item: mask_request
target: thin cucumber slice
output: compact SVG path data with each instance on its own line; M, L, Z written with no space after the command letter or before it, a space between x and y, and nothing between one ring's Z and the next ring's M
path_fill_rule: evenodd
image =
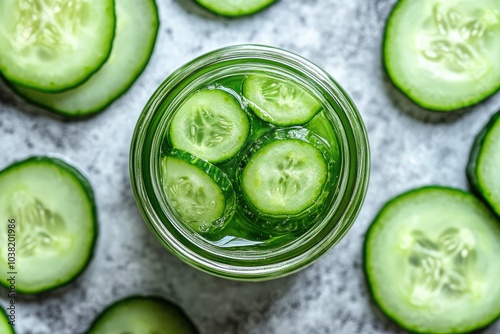
M18 293L33 294L43 292L65 285L76 279L88 264L92 256L97 233L97 221L93 193L88 181L73 167L58 159L43 157L33 157L10 166L0 172L0 217L6 217L2 225L3 230L13 230L13 233L0 233L0 243L6 245L14 241L15 253L15 264L8 263L7 247L0 248L0 271L5 272L17 272L16 281L16 289ZM3 274L0 278L0 284L9 287L8 276ZM15 221L14 226L10 226L11 220ZM13 236L14 240L8 238Z
M378 214L367 233L364 247L365 261L365 270L372 295L379 306L389 317L402 327L415 333L467 333L489 325L500 316L500 286L497 281L500 276L500 263L497 259L500 252L500 223L487 207L472 194L456 189L433 186L413 190L398 196L387 203Z
M114 0L1 0L0 6L0 71L8 80L15 84L43 91L52 92L62 91L77 86L88 78L101 67L110 55L115 26Z
M242 190L246 199L256 210L264 215L277 217L282 216L291 216L299 214L314 204L322 193L328 176L328 168L322 153L313 145L303 140L291 138L286 138L282 140L274 140L260 148L250 158L243 171L241 177Z
M104 65L91 77L86 82L75 88L61 93L46 93L14 85L13 89L26 100L66 117L83 117L91 115L103 110L129 89L145 68L153 52L159 26L158 11L154 0L135 1L131 0L115 0L116 4L117 28L110 57Z
M162 160L162 183L166 196L181 219L185 224L198 233L207 234L220 230L234 213L235 203L235 194L231 183L225 174L215 166L186 152L175 149Z
M3 309L1 309L0 312L0 333L5 334L15 334L13 327L9 324L10 321L7 315ZM7 307L10 307L10 303L9 306Z
M470 183L477 192L486 200L500 217L500 177L499 173L500 169L500 111L494 115L486 126L477 136L472 149L467 169L467 173Z
M243 84L243 94L249 103L256 116L267 122L280 126L300 125L306 123L312 119L321 108L320 103L308 92L296 84L291 82L260 74L252 74L247 77Z
M389 18L386 27L383 51L384 61L389 77L399 89L418 105L433 110L447 112L475 104L494 94L500 87L500 14L500 2L496 0L428 0L424 1L400 0L396 5Z
M236 17L248 15L253 14L260 11L276 2L278 0L194 0L199 4L214 13L220 15L230 17Z
M114 303L100 314L86 334L144 334L148 333L153 334L198 334L199 332L189 317L176 305L162 298L154 297L133 296Z
M187 99L176 112L171 123L169 133L170 140L173 146L193 154L210 162L217 163L228 159L235 155L245 143L250 131L250 124L247 116L236 99L227 92L217 89L204 89L196 92Z

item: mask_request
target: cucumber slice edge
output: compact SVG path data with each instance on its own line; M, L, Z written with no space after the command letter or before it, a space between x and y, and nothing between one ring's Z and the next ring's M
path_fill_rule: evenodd
M195 0L195 3L204 9L215 15L228 18L233 19L241 17L250 16L268 8L279 0L269 0L261 6L257 7L254 9L249 11L245 11L232 13L219 10L215 7L208 4L203 3L204 0ZM253 0L248 0L251 1Z

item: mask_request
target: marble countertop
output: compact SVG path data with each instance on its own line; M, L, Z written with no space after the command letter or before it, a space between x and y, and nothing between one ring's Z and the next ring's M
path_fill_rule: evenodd
M500 108L500 93L472 109L468 113L439 122L409 101L391 85L383 71L381 59L381 43L385 19L396 0L282 0L260 14L235 20L217 18L192 5L192 0L158 0L161 18L161 29L155 51L147 69L128 93L111 105L105 112L85 121L65 122L51 117L16 97L4 86L0 86L0 170L14 161L33 155L56 153L72 162L88 176L95 189L100 226L95 258L82 276L69 286L43 295L18 298L17 329L18 334L83 333L103 308L114 301L133 294L148 294L164 296L180 304L192 318L203 334L252 334L405 333L383 317L370 300L362 271L362 242L367 227L383 203L396 194L420 185L439 184L467 188L464 171L470 147L475 135L494 112ZM156 88L173 70L197 56L220 47L241 43L268 44L286 49L304 56L331 73L353 98L366 122L372 153L372 169L370 185L364 206L354 226L341 242L312 266L290 277L262 283L241 283L216 278L189 267L161 247L143 222L133 199L128 176L128 151L135 123L143 107ZM500 322L483 332L489 334L500 333ZM6 292L0 292L0 304L7 305Z

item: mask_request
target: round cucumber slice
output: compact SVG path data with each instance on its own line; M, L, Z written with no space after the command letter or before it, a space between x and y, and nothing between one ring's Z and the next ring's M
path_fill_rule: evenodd
M252 74L247 77L243 83L243 95L248 100L249 104L256 116L265 121L280 126L301 125L311 120L321 108L320 103L305 90L296 84L289 81L280 80L274 77L258 74Z
M60 93L46 93L20 86L13 85L14 91L27 100L56 113L68 117L83 117L91 115L103 110L129 89L145 68L153 52L159 26L158 11L154 0L135 1L131 0L116 0L116 17L117 21L116 32L110 57L102 67L85 82L76 88Z
M10 325L9 321L10 321L7 316L7 315L3 309L0 309L0 333L5 334L15 334L13 327Z
M76 86L88 78L103 65L110 55L115 26L114 0L50 0L46 1L34 0L1 0L0 6L0 71L8 80L15 84L28 87L42 91L53 92L62 91Z
M186 152L174 149L169 156L164 157L162 161L162 185L168 199L183 222L198 233L207 234L221 229L234 212L235 204L235 194L231 183L225 174L215 166Z
M438 111L450 111L476 104L495 93L500 87L500 14L500 2L496 0L451 0L447 1L433 0L422 1L400 0L396 5L389 18L386 27L383 51L384 61L389 77L398 88L417 104L425 108Z
M8 260L7 247L0 248L0 272L16 272L16 289L18 293L33 294L53 289L70 283L86 268L92 256L97 233L97 221L93 193L88 181L73 167L58 159L43 157L33 157L10 166L0 172L0 217L5 217L2 226L6 232L11 220L14 220L14 241L8 239L9 235L5 233L0 234L0 243L7 246L10 241L15 243L15 262L12 267ZM0 284L9 287L10 283L4 274L0 279Z
M500 111L494 115L486 126L477 136L472 149L467 169L468 179L473 187L491 206L500 217L500 177L498 172L500 168Z
M199 4L205 8L216 14L229 17L236 17L248 15L253 14L264 9L274 3L277 0L194 0Z
M162 298L154 297L133 296L117 302L108 307L94 322L87 334L143 334L147 333L156 334L198 334L199 332L188 316L176 305Z
M221 162L230 158L236 154L245 143L250 131L250 124L247 116L236 99L227 92L217 89L204 89L196 92L187 99L176 112L171 123L169 133L170 141L174 147L191 153L201 158L214 163Z
M500 263L496 260L500 252L500 223L484 204L471 194L460 190L434 186L413 190L398 196L390 201L383 207L367 232L364 248L366 273L371 292L376 302L387 315L402 327L410 331L420 333L467 333L489 325L500 316L500 287L497 282L500 275Z

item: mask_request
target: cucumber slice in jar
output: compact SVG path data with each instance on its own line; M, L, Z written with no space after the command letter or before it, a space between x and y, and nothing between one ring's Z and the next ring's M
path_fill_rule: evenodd
M500 166L500 111L494 115L486 126L477 136L472 149L467 169L468 180L473 187L490 205L500 217L500 175L499 177Z
M154 0L144 0L140 1L128 0L116 0L116 17L117 21L116 32L110 57L102 67L85 82L79 86L61 93L46 93L20 86L12 85L13 90L27 100L56 113L68 117L82 117L89 116L103 110L129 89L145 68L153 52L159 26L158 11Z
M398 196L385 204L368 230L364 246L365 261L364 265L370 289L375 301L388 317L407 330L418 333L467 333L489 325L500 316L500 287L497 282L500 275L500 262L496 260L500 252L500 223L487 207L472 194L456 189L434 186L413 190Z
M274 3L277 0L194 0L199 4L210 11L216 14L229 17L236 17L248 15L253 14L260 11Z
M386 26L383 56L388 75L395 85L415 103L427 109L446 112L473 105L494 94L500 87L500 14L500 2L496 0L452 0L448 1L434 0L418 1L400 0L393 9Z
M245 143L250 132L250 124L247 116L236 99L227 92L217 89L202 89L189 96L175 113L170 126L169 137L173 147L189 152L194 155L213 163L218 163L227 160L236 154Z
M154 297L133 296L114 303L100 314L86 334L143 334L147 333L156 334L198 334L199 332L189 317L176 305L162 298Z
M0 242L6 245L13 241L15 249L15 263L12 267L7 261L7 248L0 249L0 271L5 272L17 272L16 289L18 293L33 294L43 292L68 284L79 276L86 267L92 257L97 233L97 221L93 193L88 181L73 167L58 159L43 157L33 157L10 166L0 172L0 217L5 217L4 230L12 233L0 233ZM0 285L10 286L7 275L0 276Z
M0 6L0 71L8 80L15 84L43 91L54 92L65 90L77 86L88 78L101 67L110 55L115 26L114 0L50 0L46 1L36 0L1 0Z
M5 334L15 334L13 327L9 324L10 321L7 315L3 309L0 309L0 333Z
M316 115L321 108L320 104L312 95L295 83L281 79L261 74L251 74L243 81L243 94L256 116L265 121L280 126L300 125L308 122Z
M182 221L193 230L202 234L210 234L223 228L234 212L235 204L235 194L231 183L225 174L217 167L186 152L175 149L162 160L162 183L165 194Z

